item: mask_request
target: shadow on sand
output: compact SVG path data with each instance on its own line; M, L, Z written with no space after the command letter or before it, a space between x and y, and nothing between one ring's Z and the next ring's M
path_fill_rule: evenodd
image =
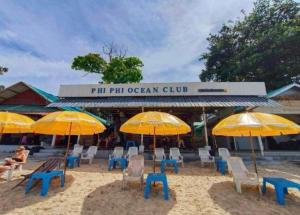
M218 205L230 214L299 214L300 206L300 198L293 194L287 195L285 199L287 205L283 206L278 205L275 198L275 193L273 188L269 187L268 186L266 194L260 196L258 192L257 187L253 186L249 187L242 187L242 194L237 193L234 186L233 182L227 181L218 183L212 185L208 192L215 203Z
M144 190L140 190L139 184L132 183L127 186L125 190L122 190L122 181L118 180L100 187L95 190L88 195L85 199L83 204L81 213L82 215L91 214L119 214L117 215L126 214L157 214L162 215L167 214L173 207L176 203L176 197L175 192L171 189L169 189L169 195L170 199L166 202L163 198L163 194L161 185L159 183L156 187L152 187L149 199L144 199Z
M8 182L1 180L0 183L0 199L2 199L1 204L0 210L0 214L6 213L18 208L22 208L39 202L44 201L64 191L70 187L74 180L73 176L66 174L65 185L62 189L60 186L60 178L54 178L51 183L48 194L47 196L43 197L40 196L40 183L36 186L27 194L25 194L25 187L26 183L18 187L13 190L10 190L21 180L19 179Z

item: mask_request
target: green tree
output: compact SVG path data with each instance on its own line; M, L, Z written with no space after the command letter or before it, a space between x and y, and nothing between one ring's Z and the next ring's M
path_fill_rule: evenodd
M1 66L0 67L0 75L4 74L4 73L8 72L8 68Z
M78 56L74 58L71 68L77 70L82 70L88 73L97 73L101 75L102 82L107 83L135 83L139 82L143 79L142 72L141 68L143 67L143 62L139 58L135 57L126 57L126 50L122 48L118 48L115 44L112 43L103 47L103 53L107 56L107 60L98 53L90 53L84 56Z
M300 9L298 3L292 0L258 0L255 4L252 12L248 15L244 15L243 19L235 22L223 25L218 34L211 34L208 38L209 45L208 52L203 54L200 59L205 61L205 68L199 76L202 81L264 81L268 90L272 90L282 86L300 78Z

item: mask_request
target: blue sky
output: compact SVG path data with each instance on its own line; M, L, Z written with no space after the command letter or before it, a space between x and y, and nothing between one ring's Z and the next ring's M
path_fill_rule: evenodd
M0 65L9 67L9 72L0 77L0 84L7 86L21 80L52 93L56 94L60 84L83 83L96 83L100 79L96 74L84 76L83 72L70 70L70 65L74 56L86 54L90 52L101 51L103 44L113 42L128 48L128 55L139 56L145 64L143 68L144 82L199 81L198 75L204 63L196 61L207 48L206 37L211 33L216 32L224 22L241 16L240 10L250 11L253 6L253 0L144 0L63 0L0 0Z

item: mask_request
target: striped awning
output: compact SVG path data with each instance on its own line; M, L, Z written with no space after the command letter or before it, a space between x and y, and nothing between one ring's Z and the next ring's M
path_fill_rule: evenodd
M51 103L48 107L60 107L64 106L79 107L87 107L91 108L95 107L100 108L124 108L147 107L234 107L238 106L245 107L270 106L278 106L279 104L272 100L265 97L253 96L164 96L158 97L150 96L148 97L108 97L86 98L61 98L59 101Z

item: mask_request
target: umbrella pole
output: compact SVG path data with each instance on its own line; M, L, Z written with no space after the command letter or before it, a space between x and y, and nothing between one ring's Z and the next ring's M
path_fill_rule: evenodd
M252 151L252 155L253 161L255 172L257 175L258 178L258 173L256 161L256 155L254 149L254 147L252 137L250 132L250 140L249 140L251 145ZM262 194L261 189L259 184L258 186L258 190L260 195Z
M154 126L154 130L153 145L153 151L154 153L155 151L156 145L156 137L155 132L155 128ZM153 159L153 171L155 174L155 153L154 154Z
M65 160L64 171L64 175L65 177L67 166L67 158L69 151L71 139L71 133L72 123L71 121L70 125L68 139L67 147L65 155Z

